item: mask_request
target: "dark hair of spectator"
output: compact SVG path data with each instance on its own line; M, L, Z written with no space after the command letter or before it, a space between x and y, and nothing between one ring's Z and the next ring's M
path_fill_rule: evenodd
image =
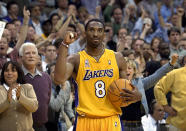
M54 62L52 63L47 65L46 68L47 73L50 75L51 71L51 67L54 66L55 66L56 62Z
M144 39L138 38L134 39L133 39L131 44L132 50L133 48L134 43L135 44L137 40L141 40L145 42Z
M58 13L54 13L50 16L49 20L52 21L52 19L54 16L58 16L59 17Z
M15 24L15 22L19 21L20 22L22 21L18 19L14 19L10 22L13 24Z
M151 47L152 47L154 42L156 39L159 40L159 45L161 43L162 39L158 37L154 37L151 42Z
M85 26L85 30L87 31L87 29L90 23L93 22L98 22L102 24L104 29L105 29L105 25L104 25L103 21L102 21L98 19L92 19L90 20L89 20Z
M154 107L157 102L155 99L153 100L152 101L150 104L149 113L150 114L152 115L154 112Z
M58 49L60 47L61 43L63 40L62 38L58 38L60 39L56 39L54 43L55 47Z
M33 8L38 7L36 6L40 7L40 3L38 2L31 2L31 3L28 8L28 9L30 12L31 13Z
M6 7L8 11L10 9L12 5L16 5L19 6L17 2L15 1L12 1L8 2Z
M168 29L167 35L170 36L171 32L176 32L180 34L181 34L180 30L176 27L171 27L169 31Z
M73 24L69 24L68 27L73 28L76 33L76 26Z
M13 24L14 25L13 21L8 22L5 26L6 29L8 25Z
M45 46L45 50L48 48L46 47L53 46L56 48L56 46L51 43L53 42L51 42Z
M111 15L112 17L114 14L115 10L119 8L121 10L122 10L120 6L118 5L114 5ZM122 13L123 13L123 12L122 11Z
M136 53L132 50L122 50L122 52L121 52L123 56L123 57L127 57L132 54L134 54Z
M18 74L17 83L24 84L25 84L24 75L24 73L22 69L17 62L11 61L7 61L9 62L6 62L3 66L1 74L1 84L7 83L6 82L4 77L4 73L7 69L9 65L12 65L12 69L16 69L16 70Z

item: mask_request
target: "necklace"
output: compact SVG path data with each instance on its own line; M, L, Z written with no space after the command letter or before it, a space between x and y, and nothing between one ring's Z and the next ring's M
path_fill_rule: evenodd
M88 54L92 57L98 62L101 57L103 54L105 50L104 45L102 45L101 51L102 52L98 54L100 55L90 55L86 50L87 54Z

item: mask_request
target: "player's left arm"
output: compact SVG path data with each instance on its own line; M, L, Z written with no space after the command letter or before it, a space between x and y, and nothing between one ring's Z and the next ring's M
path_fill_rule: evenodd
M125 88L123 88L124 92L121 92L121 96L123 97L125 101L136 101L136 102L141 100L142 96L138 89L137 90L137 86L136 88L135 86L133 91L131 91ZM126 61L120 52L116 52L115 54L119 70L120 74L119 73L120 77L121 78L126 79L126 72L127 66Z

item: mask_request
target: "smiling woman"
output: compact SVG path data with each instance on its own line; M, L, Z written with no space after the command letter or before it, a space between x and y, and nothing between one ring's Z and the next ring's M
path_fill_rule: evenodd
M32 112L36 111L38 107L38 103L33 87L29 84L25 84L24 79L24 74L22 70L16 62L15 62L10 61L5 63L2 69L1 75L1 79L0 92L0 117L0 130L5 131L5 130L12 131L18 130L21 131L25 131L27 130L32 131L33 129L32 127L33 123L32 116Z

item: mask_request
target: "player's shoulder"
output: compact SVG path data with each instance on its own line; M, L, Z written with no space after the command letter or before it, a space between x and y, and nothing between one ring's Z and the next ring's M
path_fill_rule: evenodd
M72 63L73 64L78 64L80 60L80 54L78 53L70 55L68 57L68 62Z

